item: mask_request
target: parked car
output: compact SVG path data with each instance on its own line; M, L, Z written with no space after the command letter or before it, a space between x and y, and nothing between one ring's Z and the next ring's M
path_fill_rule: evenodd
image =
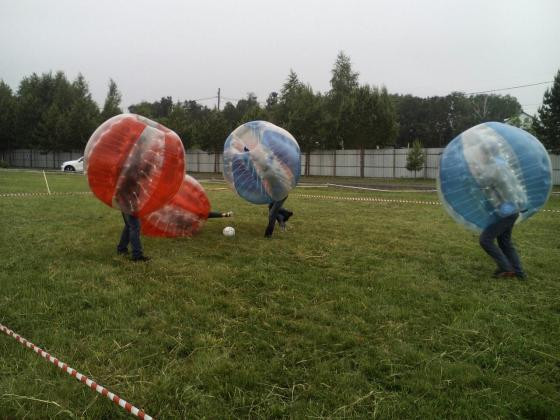
M83 157L78 158L80 159L67 161L62 163L61 168L62 171L71 172L79 171L83 171Z

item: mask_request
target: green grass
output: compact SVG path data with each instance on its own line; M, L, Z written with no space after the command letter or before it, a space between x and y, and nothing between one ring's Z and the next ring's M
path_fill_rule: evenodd
M303 197L313 195L436 201L435 193L385 193L329 188L297 188L285 205L295 212L287 232L275 232L272 241L263 238L267 214L265 206L250 205L217 183L204 183L214 210L234 210L235 218L209 220L201 234L191 239L142 239L147 254L154 259L145 264L135 264L114 254L122 223L120 215L90 195L61 195L0 198L0 259L0 322L157 418L347 418L560 418L560 303L558 277L560 270L560 213L541 212L516 228L514 234L529 280L492 280L493 263L478 246L477 235L459 226L437 205L384 202L361 202ZM125 418L127 413L8 337L0 336L0 417L48 417ZM0 170L0 192L47 192L42 174ZM52 192L88 191L84 176L46 174ZM234 225L238 235L227 239L220 233L225 225ZM560 197L552 196L545 208L560 211Z

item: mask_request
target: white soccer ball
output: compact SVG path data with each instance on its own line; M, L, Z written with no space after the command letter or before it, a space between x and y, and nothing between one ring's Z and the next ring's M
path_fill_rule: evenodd
M229 226L228 226L223 229L223 235L227 237L231 237L235 236L235 230L233 227Z

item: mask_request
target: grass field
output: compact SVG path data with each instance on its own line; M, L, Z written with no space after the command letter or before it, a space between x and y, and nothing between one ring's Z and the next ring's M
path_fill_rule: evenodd
M267 212L265 206L249 205L218 183L204 183L214 210L234 210L234 219L209 220L200 235L190 239L142 239L150 263L132 263L114 252L123 223L120 214L89 195L0 196L0 322L153 416L167 418L560 418L560 212L560 196L551 196L544 210L515 229L514 236L528 275L528 280L492 280L493 264L478 246L477 235L457 225L438 205L407 201L437 201L436 193L389 193L329 188L296 188L285 205L295 213L286 232L275 232L272 241L263 238ZM125 418L127 413L5 335L0 335L0 418ZM42 173L0 171L0 193L47 192ZM89 190L82 175L46 174L52 192L79 192ZM220 234L225 225L235 226L238 235L229 239ZM328 197L396 200L392 201L352 201Z

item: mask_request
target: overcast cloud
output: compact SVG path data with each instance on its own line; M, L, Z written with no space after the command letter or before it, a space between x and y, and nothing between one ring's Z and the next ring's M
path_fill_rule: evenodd
M241 98L253 91L263 102L270 92L279 90L292 68L302 81L323 92L329 90L330 72L338 52L342 50L349 55L362 83L386 86L391 93L409 93L420 96L446 95L452 91L473 92L552 80L560 66L560 0L389 0L385 1L321 0L206 0L202 1L156 0L0 0L0 77L15 90L22 78L31 74L62 70L72 80L80 71L89 83L94 99L102 106L110 77L114 79L123 95L123 107L144 100L153 101L167 95L180 100L212 97L220 87L225 98ZM516 96L527 112L535 113L547 85L502 92ZM200 102L213 107L214 100Z

